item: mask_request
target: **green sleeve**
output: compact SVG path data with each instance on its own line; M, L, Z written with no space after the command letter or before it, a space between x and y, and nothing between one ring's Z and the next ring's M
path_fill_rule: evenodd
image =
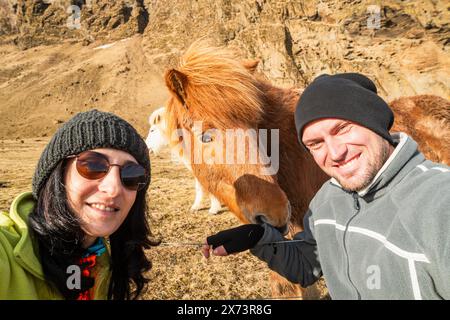
M9 244L0 227L0 300L7 299L11 273L10 266L10 256L8 253Z

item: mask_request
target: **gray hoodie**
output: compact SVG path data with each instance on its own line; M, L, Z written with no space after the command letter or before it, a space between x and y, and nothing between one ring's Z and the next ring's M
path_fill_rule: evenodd
M264 224L265 233L251 253L268 263L269 267L291 281L306 286L311 285L323 274L332 299L450 299L450 167L427 160L418 150L416 142L404 134L393 134L394 141L398 143L393 153L378 173L368 188L359 192L347 192L333 179L326 182L315 196L304 219L304 231L295 235L294 240L284 244L266 245L272 242L287 240L273 227Z

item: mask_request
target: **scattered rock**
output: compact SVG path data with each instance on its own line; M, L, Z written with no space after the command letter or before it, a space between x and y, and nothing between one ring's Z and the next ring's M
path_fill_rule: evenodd
M118 71L117 71L116 75L118 75L129 72L130 70L131 69L127 66L125 66L125 67L121 69Z
M5 181L0 181L0 188L6 188L10 187L10 183Z

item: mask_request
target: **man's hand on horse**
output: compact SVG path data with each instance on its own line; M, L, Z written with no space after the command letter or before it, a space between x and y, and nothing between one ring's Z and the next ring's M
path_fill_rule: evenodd
M264 229L261 225L255 224L246 224L234 228L221 231L216 234L207 237L206 241L202 248L202 252L205 257L209 259L211 247L213 255L220 256L227 256L225 255L241 252L253 248L258 242L264 234Z

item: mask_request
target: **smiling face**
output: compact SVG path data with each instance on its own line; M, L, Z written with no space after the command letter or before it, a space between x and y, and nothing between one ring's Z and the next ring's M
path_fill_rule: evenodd
M76 166L76 159L74 158L69 160L64 173L64 181L66 189L68 201L70 206L80 220L82 229L86 234L86 238L83 244L86 248L93 243L97 237L102 237L109 236L115 232L123 222L127 216L136 199L137 192L124 187L121 181L119 167L117 166L112 166L106 176L97 180L90 180L83 177L78 173ZM137 163L134 157L126 152L112 149L96 149L91 151L103 154L108 160L110 164L124 165L130 162Z
M328 175L336 179L346 191L358 191L362 190L368 186L386 161L392 153L394 148L384 139L372 131L358 124L345 120L330 118L316 120L308 124L303 131L302 141L309 150L320 168Z

